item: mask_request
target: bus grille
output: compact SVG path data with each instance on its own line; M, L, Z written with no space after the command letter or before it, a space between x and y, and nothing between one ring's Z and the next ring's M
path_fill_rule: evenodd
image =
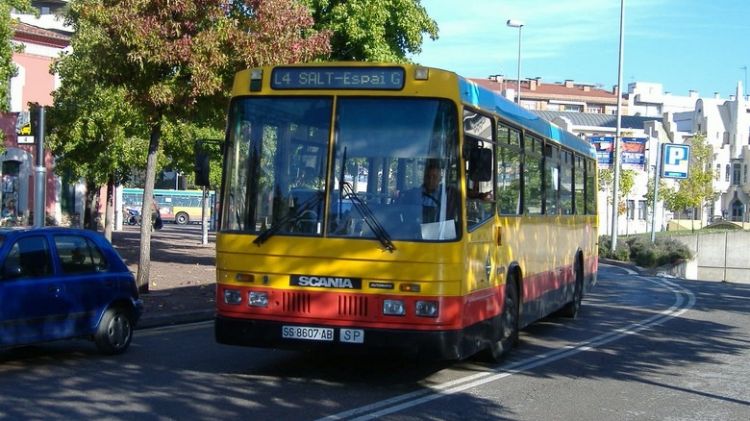
M367 297L362 296L340 295L338 298L338 312L340 316L347 316L366 317L368 314L368 302Z
M284 292L283 295L283 311L287 313L310 313L310 295L306 293Z

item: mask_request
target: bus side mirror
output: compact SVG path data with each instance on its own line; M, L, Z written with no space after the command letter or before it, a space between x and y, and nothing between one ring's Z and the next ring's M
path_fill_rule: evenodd
M210 169L209 154L205 152L196 152L195 165L195 185L210 187L210 183L209 179Z
M493 165L492 160L492 150L485 148L474 148L470 150L469 159L469 179L479 182L486 182L492 180Z

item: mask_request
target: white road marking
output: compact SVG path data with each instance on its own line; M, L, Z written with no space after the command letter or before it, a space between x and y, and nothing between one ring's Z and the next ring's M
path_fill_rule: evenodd
M603 334L582 342L528 358L509 365L500 367L494 370L475 374L457 379L428 388L401 395L335 414L319 419L319 421L350 419L359 421L375 419L444 397L492 382L583 352L588 351L630 335L636 334L641 331L663 323L684 313L695 305L695 297L692 292L672 282L659 278L643 278L661 284L674 293L675 297L675 302L670 308L645 319L622 328Z

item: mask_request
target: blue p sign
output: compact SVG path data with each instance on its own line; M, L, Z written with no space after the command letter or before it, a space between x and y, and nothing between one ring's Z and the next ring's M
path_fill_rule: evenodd
M662 177L667 178L674 178L683 179L688 177L688 173L690 160L690 149L688 145L666 144L662 144L662 155Z

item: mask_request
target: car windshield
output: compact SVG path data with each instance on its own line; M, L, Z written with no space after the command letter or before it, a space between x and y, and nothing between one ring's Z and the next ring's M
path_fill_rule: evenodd
M455 105L448 101L435 99L339 97L333 119L333 97L278 98L255 97L234 100L231 110L225 170L225 190L222 223L222 230L264 233L261 243L271 235L297 235L369 238L379 240L387 248L388 240L452 240L458 237L458 142ZM331 148L331 121L336 121Z

